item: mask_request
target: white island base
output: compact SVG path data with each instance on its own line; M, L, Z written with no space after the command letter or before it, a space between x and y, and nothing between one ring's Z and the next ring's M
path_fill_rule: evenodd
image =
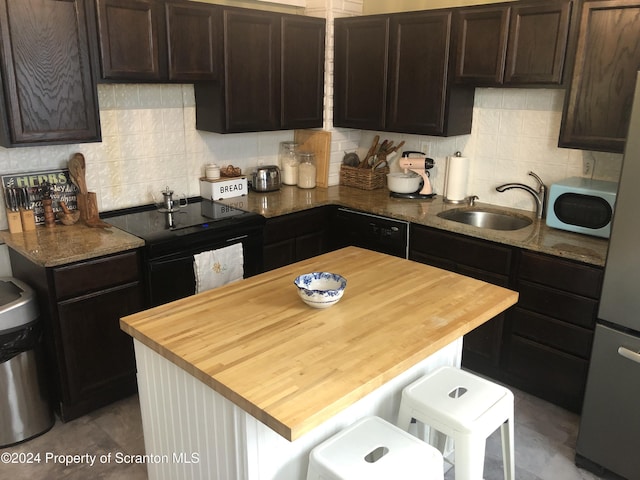
M197 379L134 338L138 375L138 383L149 479L184 480L204 479L219 480L302 480L306 478L309 452L312 448L360 418L373 414L395 424L402 389L423 375L443 365L460 366L462 351L462 338L459 338L347 408L320 426L292 442L287 440Z

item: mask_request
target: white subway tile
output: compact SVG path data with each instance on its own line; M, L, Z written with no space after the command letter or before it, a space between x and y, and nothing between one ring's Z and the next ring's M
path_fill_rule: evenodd
M522 110L526 109L526 92L523 96L523 92L519 89L504 89L502 92L502 108L506 109L515 110Z
M138 93L138 86L130 84L116 84L114 87L114 91L116 106L116 108L121 110L128 109L133 109L140 108L140 101Z
M165 84L161 86L162 96L162 106L166 108L183 108L183 94L181 85Z
M99 109L102 111L116 109L116 103L114 90L114 86L109 84L98 84L97 86Z
M129 135L143 132L142 122L140 118L139 109L122 109L115 112L115 116L119 135Z
M139 87L140 108L147 109L157 109L162 107L162 85L150 84L141 84Z

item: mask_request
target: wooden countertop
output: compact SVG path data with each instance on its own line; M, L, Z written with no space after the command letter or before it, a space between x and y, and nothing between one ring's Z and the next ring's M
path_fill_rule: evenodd
M519 294L501 287L418 263L354 247L348 247L123 318L120 325L124 331L200 380L288 439L294 440L430 355L516 303ZM323 310L311 308L302 302L293 283L295 276L312 271L329 271L342 274L348 282L343 298L334 306Z

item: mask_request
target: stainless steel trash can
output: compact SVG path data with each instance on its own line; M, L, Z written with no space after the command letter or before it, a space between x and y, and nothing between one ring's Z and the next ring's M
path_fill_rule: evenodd
M49 430L54 425L54 418L48 398L39 360L41 353L41 326L39 320L39 313L33 290L27 285L13 277L0 277L0 448L30 439Z

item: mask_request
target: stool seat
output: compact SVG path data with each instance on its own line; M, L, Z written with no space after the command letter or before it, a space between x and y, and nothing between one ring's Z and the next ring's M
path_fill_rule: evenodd
M455 451L455 470L456 480L482 480L486 439L498 428L501 428L505 480L514 480L515 476L513 436L513 394L509 389L465 371L451 367L442 367L412 383L403 390L397 425L401 429L408 431L412 418L431 428L453 439ZM430 443L435 444L444 452L444 444L437 441L437 435L430 434Z
M438 450L379 417L372 416L363 418L317 446L311 452L307 480L387 480L393 478L401 478L405 480L443 480L443 457Z

